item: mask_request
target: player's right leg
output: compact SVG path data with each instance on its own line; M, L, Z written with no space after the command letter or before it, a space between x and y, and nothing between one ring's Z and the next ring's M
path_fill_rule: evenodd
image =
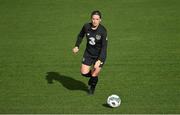
M93 63L91 58L87 52L85 51L83 56L81 68L81 74L86 77L91 77L91 73L92 75L91 70L91 66Z
M82 64L81 67L81 74L86 77L91 77L91 69L90 71L91 67L91 66L84 64Z

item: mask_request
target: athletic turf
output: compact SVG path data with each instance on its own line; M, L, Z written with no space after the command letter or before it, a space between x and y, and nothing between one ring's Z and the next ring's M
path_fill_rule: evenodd
M0 0L0 113L92 113L171 113L180 113L180 45L180 28L179 24L180 17L179 12L180 0L104 0L86 0ZM86 92L87 84L88 79L81 76L79 72L82 56L85 46L85 39L81 46L78 55L73 55L71 51L75 43L76 37L81 28L84 23L89 21L89 16L92 10L98 9L102 12L103 16L102 22L108 30L108 56L107 61L99 77L99 82L94 96L88 96ZM106 104L106 98L112 94L116 94L120 96L122 100L121 106L117 108L109 108Z

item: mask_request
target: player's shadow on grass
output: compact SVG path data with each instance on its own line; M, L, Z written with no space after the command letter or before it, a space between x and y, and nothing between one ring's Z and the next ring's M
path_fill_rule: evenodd
M81 81L73 79L73 78L68 76L62 75L57 72L47 72L46 79L48 83L49 84L53 84L53 81L58 81L60 83L66 88L70 90L81 90L87 92L87 88L86 84Z

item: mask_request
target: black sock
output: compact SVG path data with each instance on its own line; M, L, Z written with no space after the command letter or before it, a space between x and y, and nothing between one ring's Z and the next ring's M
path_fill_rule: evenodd
M95 88L98 82L98 76L94 77L91 77L88 82L88 86L89 85L94 88Z

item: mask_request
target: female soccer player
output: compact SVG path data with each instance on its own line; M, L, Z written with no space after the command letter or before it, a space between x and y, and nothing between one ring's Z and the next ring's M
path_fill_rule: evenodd
M85 23L77 37L77 40L74 48L72 49L73 53L77 53L79 50L80 43L81 43L84 36L86 35L87 40L86 49L85 49L82 61L81 70L81 74L86 77L89 77L88 86L89 84L89 89L88 93L90 94L94 94L95 88L98 81L98 76L105 62L107 53L107 32L104 26L100 24L101 20L101 12L99 11L93 11L91 14L91 23ZM93 67L91 70L91 66L93 65Z

